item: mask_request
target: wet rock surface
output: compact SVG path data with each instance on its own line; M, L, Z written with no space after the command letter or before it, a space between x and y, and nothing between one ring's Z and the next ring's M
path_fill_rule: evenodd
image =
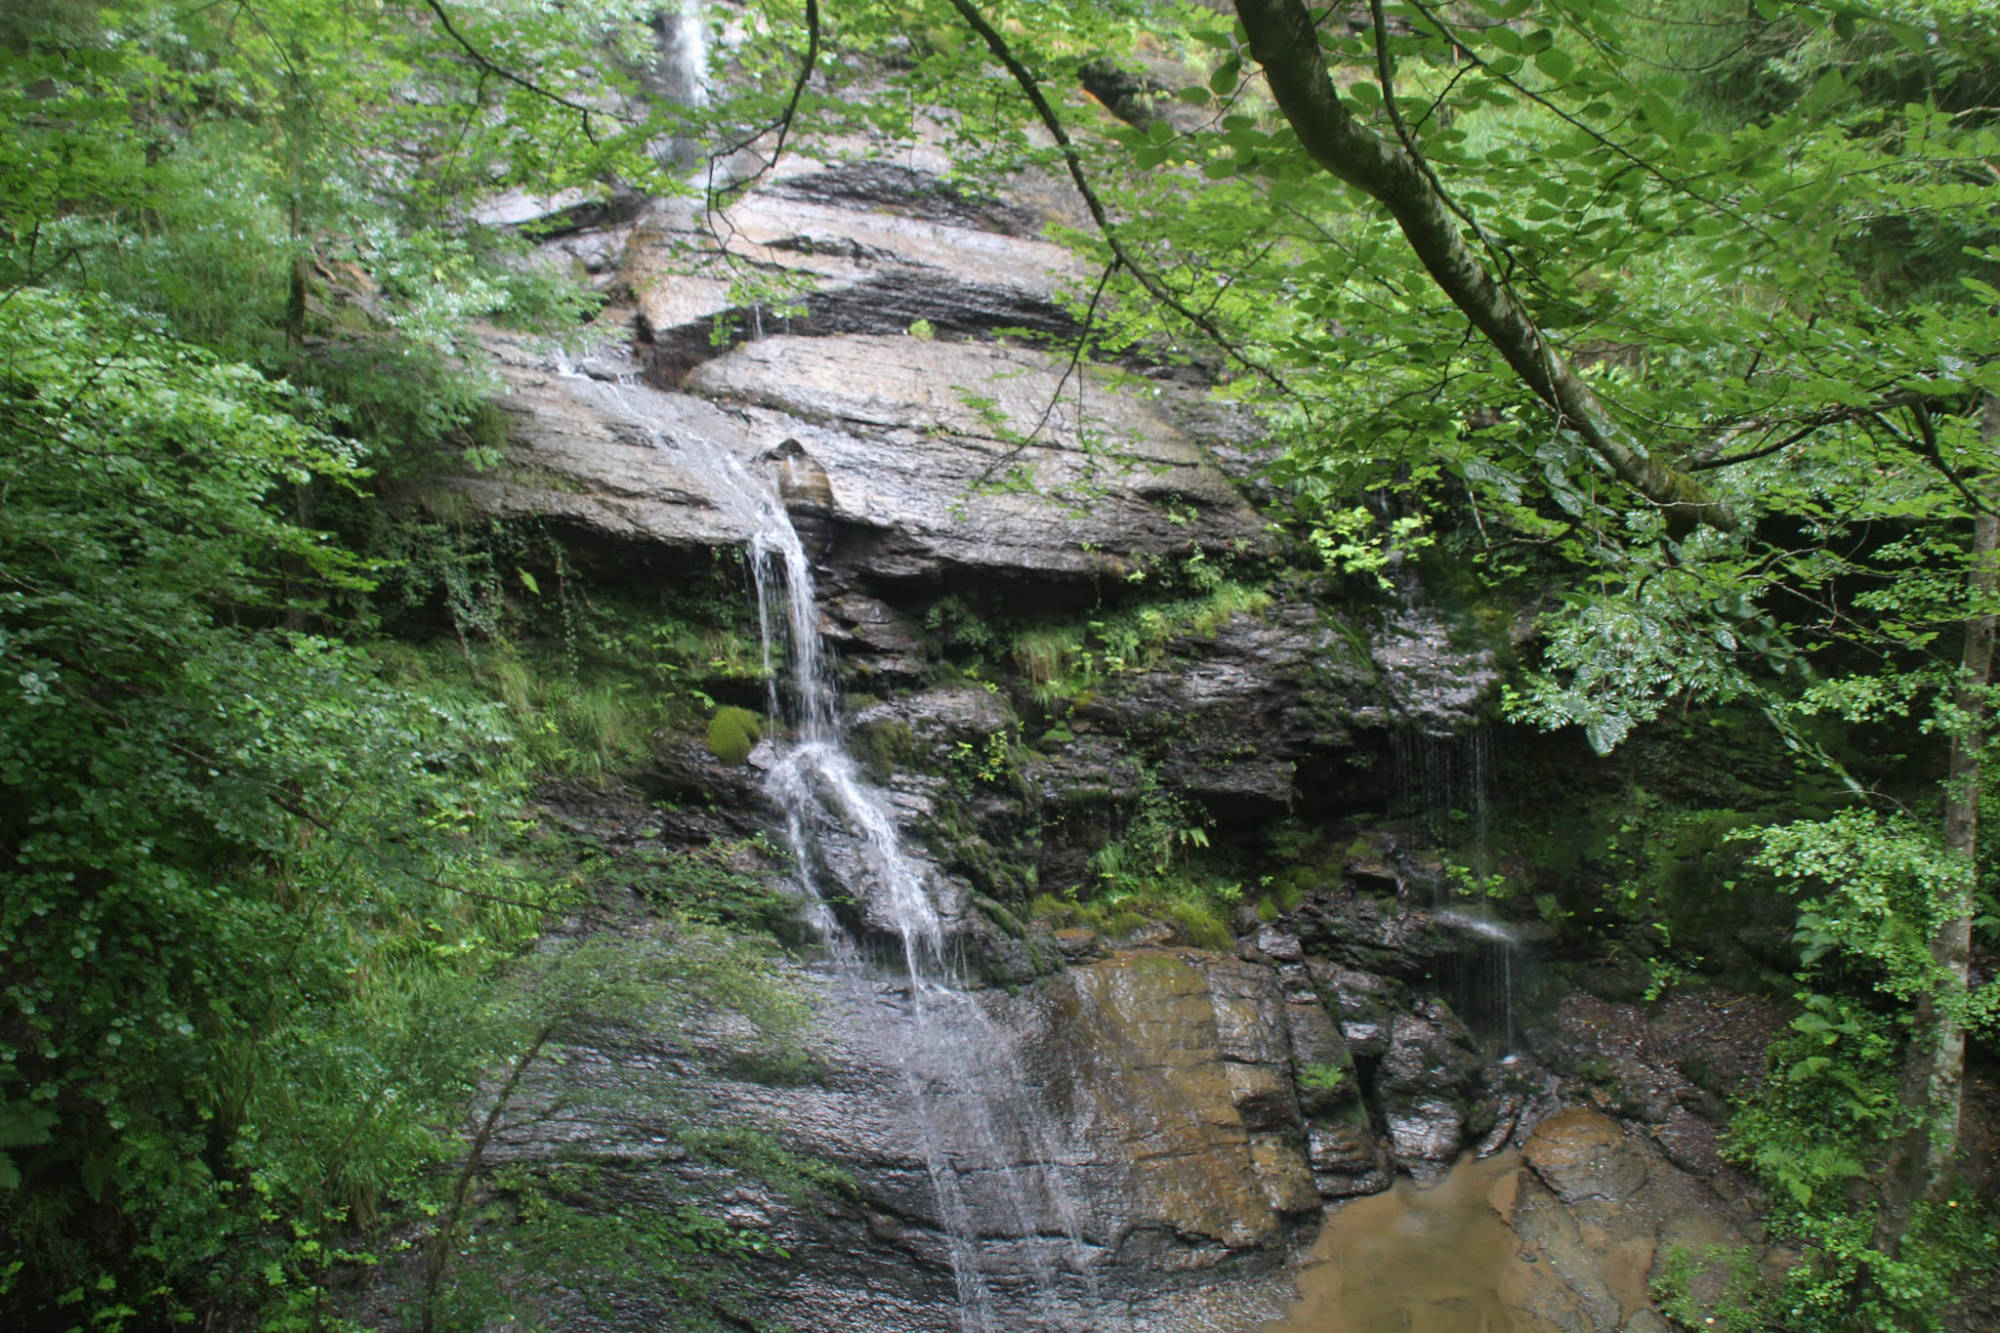
M841 1165L857 1189L813 1207L700 1162L660 1156L665 1135L621 1110L618 1129L548 1122L509 1143L509 1153L600 1162L621 1207L659 1207L679 1189L724 1201L791 1254L766 1268L758 1309L827 1333L958 1328L954 1231L978 1234L980 1283L1006 1327L1058 1331L1251 1329L1280 1313L1297 1249L1311 1239L1323 1208L1382 1194L1400 1177L1437 1182L1459 1156L1523 1146L1525 1166L1487 1206L1523 1276L1499 1285L1515 1328L1601 1333L1657 1330L1648 1285L1680 1252L1709 1254L1754 1240L1675 1136L1715 1136L1712 1097L1684 1069L1726 1094L1755 1072L1731 1036L1777 1014L1721 992L1691 992L1644 1010L1573 994L1542 1029L1534 1052L1501 1053L1478 1039L1422 975L1445 955L1431 947L1391 976L1327 957L1324 907L1309 902L1276 921L1252 923L1231 953L1170 946L1114 949L1093 929L1034 930L1003 945L1059 960L1016 976L1016 987L919 997L889 959L860 985L817 965L803 971L823 1016L808 1070L781 1081L701 1077L677 1090L712 1100L718 1123L768 1127L791 1149ZM652 1080L697 1077L682 1053L687 1034L605 1031L567 1056L568 1096L629 1095ZM899 728L907 743L943 752L1006 721L1008 703L988 690L954 685L892 700L856 717L857 729ZM1625 1055L1671 1086L1663 1119L1624 1125L1606 1116L1608 1053ZM639 848L731 827L719 818L632 811L601 832L610 846ZM970 890L934 864L932 892L974 953L985 922ZM943 790L903 774L896 783L898 817L919 828ZM1435 917L1435 909L1381 899L1374 922ZM920 1149L928 1137L952 1167L944 1192ZM1719 1290L1720 1266L1691 1266L1700 1300ZM1369 845L1357 844L1349 863L1379 878ZM1443 1301L1440 1319L1474 1308Z
M1673 1267L1686 1265L1689 1297L1698 1309L1717 1309L1728 1273L1724 1252L1760 1253L1743 1220L1702 1181L1668 1162L1646 1137L1594 1111L1574 1107L1541 1122L1522 1150L1528 1166L1507 1216L1527 1257L1551 1277L1525 1302L1528 1309L1565 1333L1635 1333L1667 1327L1651 1300L1652 1284Z
M1331 616L1315 574L1290 577L1269 602L1174 636L1052 704L1026 682L942 671L935 610L945 589L1000 588L1018 605L1075 612L1195 553L1268 554L1273 541L1238 483L1257 445L1255 426L1167 374L1125 378L993 336L999 329L1069 332L1063 299L1080 277L1063 251L1035 237L1048 209L1033 199L969 199L916 167L796 162L708 226L677 205L582 214L555 242L605 278L604 345L573 363L493 332L508 427L504 466L455 483L474 513L541 521L661 565L745 543L755 527L723 473L739 468L775 489L815 564L821 626L857 699L844 733L903 834L964 986L940 995L902 979L890 912L863 887L830 905L878 966L864 981L814 962L800 969L823 1017L810 1069L789 1079L701 1076L720 1122L768 1128L793 1150L839 1164L856 1189L812 1207L709 1165L663 1155L640 1114L612 1132L541 1125L507 1150L599 1162L627 1208L669 1207L677 1186L718 1199L791 1253L766 1267L761 1312L824 1333L958 1328L972 1235L978 1291L1009 1330L1244 1330L1279 1312L1290 1261L1322 1211L1526 1142L1528 1165L1492 1205L1549 1280L1512 1307L1535 1329L1648 1330L1644 1280L1672 1245L1729 1228L1677 1221L1715 1213L1686 1172L1727 1180L1714 1146L1727 1099L1755 1074L1776 1009L1718 994L1641 1010L1574 993L1522 1042L1474 1010L1513 1004L1491 968L1495 938L1532 953L1552 935L1452 906L1434 837L1370 823L1284 902L1240 902L1234 952L1184 947L1199 936L1169 921L1033 920L1029 903L1101 882L1094 857L1128 825L1147 790L1167 790L1219 838L1303 816L1390 808L1398 770L1448 769L1443 804L1456 804L1479 753L1457 740L1490 703L1494 664L1416 596ZM626 840L688 843L775 827L761 787L775 740L732 769L687 737L662 737L644 781L679 809ZM588 1092L678 1077L688 1034L604 1032L572 1051L561 1078ZM870 847L828 817L808 858L824 883L865 884ZM741 262L790 284L787 314L730 282ZM1645 1127L1636 1135L1567 1105L1611 1111Z
M1162 776L1178 788L1242 819L1293 807L1307 792L1322 800L1334 793L1327 774L1316 771L1304 782L1300 772L1317 758L1353 747L1357 731L1384 726L1387 719L1373 666L1357 654L1355 628L1335 623L1304 599L1281 602L1260 613L1234 615L1211 636L1178 642L1171 667L1134 673L1115 682L1079 712L1081 720L1163 754Z
M627 1112L621 1132L563 1135L544 1124L507 1148L522 1158L553 1152L602 1161L619 1206L653 1206L675 1180L728 1195L789 1255L763 1272L767 1288L747 1306L793 1326L831 1333L958 1329L959 1297L946 1215L917 1145L940 1135L955 1177L950 1203L980 1237L979 1275L1002 1327L1035 1331L1249 1328L1281 1310L1291 1248L1309 1235L1320 1205L1295 1094L1279 979L1268 969L1197 950L1133 950L1077 966L1014 997L990 991L921 1000L888 978L852 989L825 971L807 975L822 1015L810 1077L785 1085L710 1080L692 1088L730 1122L766 1127L791 1149L837 1163L852 1175L857 1191L815 1209L689 1161L633 1170L662 1136ZM570 1097L591 1100L672 1059L671 1040L605 1033L606 1045L572 1050L563 1070ZM976 1073L1004 1067L1014 1074L999 1097ZM930 1113L914 1116L912 1087L921 1086ZM627 1327L583 1319L578 1327Z
M1584 992L1564 995L1537 1046L1547 1060L1573 1080L1577 1095L1605 1112L1645 1126L1668 1158L1733 1195L1743 1195L1749 1184L1719 1156L1719 1132L1729 1115L1729 1100L1743 1092L1762 1071L1765 1047L1787 1022L1787 1012L1773 1000L1712 988L1678 992L1654 1007L1616 1003Z
M1697 1179L1663 1159L1647 1140L1594 1111L1570 1107L1544 1119L1519 1152L1459 1165L1429 1188L1400 1182L1393 1192L1347 1205L1332 1215L1302 1281L1304 1300L1272 1333L1370 1333L1391 1327L1433 1333L1480 1329L1522 1333L1662 1333L1671 1326L1655 1303L1656 1292L1681 1284L1698 1321L1722 1307L1726 1252L1760 1258L1760 1249L1735 1212Z
M1468 1095L1479 1079L1481 1061L1464 1026L1441 1001L1426 1001L1418 1012L1397 1015L1391 1022L1388 1045L1376 1073L1376 1093L1386 1121L1393 1154L1399 1165L1417 1175L1435 1174L1455 1159L1463 1142Z
M746 536L720 512L714 486L657 445L692 431L746 459L789 464L819 478L813 495L786 497L827 526L819 537L832 564L874 579L911 580L967 569L1064 580L1122 574L1144 562L1193 552L1263 549L1265 524L1179 423L1206 420L1179 402L1199 392L1117 384L1100 369L987 337L997 330L1062 335L1073 331L1059 298L1078 278L1067 251L1029 235L1043 213L1008 201L965 199L932 172L876 162L821 166L799 158L716 217L699 219L686 205L653 204L637 219L607 216L597 248L622 255L596 353L572 365L495 330L487 337L505 387L506 466L456 483L478 510L501 517L552 517L601 538L682 546L735 545ZM783 316L736 289L747 264L791 288ZM578 395L579 377L610 385L643 377L663 393ZM557 241L571 252L581 243L576 232Z
M1422 736L1455 737L1476 720L1500 679L1490 650L1464 649L1453 643L1451 627L1436 609L1417 596L1414 582L1406 580L1402 601L1390 612L1371 652L1382 673L1396 714L1406 728Z

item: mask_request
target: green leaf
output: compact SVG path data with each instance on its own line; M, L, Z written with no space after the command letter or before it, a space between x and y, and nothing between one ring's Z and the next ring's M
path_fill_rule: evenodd
M50 1143L54 1136L53 1130L60 1121L56 1112L22 1100L0 1103L0 1149L38 1146Z
M1808 91L1802 103L1803 108L1810 112L1821 112L1843 100L1848 90L1846 81L1838 69L1829 68L1818 77Z

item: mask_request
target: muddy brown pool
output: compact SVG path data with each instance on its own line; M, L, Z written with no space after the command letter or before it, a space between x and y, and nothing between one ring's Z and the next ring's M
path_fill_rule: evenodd
M1265 1333L1541 1333L1550 1325L1518 1308L1535 1277L1534 1267L1517 1256L1517 1239L1502 1219L1513 1199L1522 1158L1509 1151L1480 1162L1465 1161L1426 1187L1401 1178L1389 1192L1353 1201L1328 1218L1309 1265L1299 1276L1302 1297L1283 1321L1266 1326Z

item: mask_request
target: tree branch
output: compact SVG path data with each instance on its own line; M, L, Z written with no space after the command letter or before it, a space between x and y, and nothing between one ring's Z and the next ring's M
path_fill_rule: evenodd
M1826 427L1855 422L1870 423L1941 475L1965 500L1974 514L2000 512L1974 492L1963 475L1943 457L1932 422L1930 403L1936 401L1917 391L1902 390L1888 393L1866 406L1831 406L1796 419L1797 427L1777 440L1723 456L1690 461L1683 466L1688 473L1717 470L1777 454ZM1897 427L1885 414L1900 407L1910 409L1917 428L1916 439ZM1718 444L1754 428L1775 428L1780 422L1768 418L1746 421L1722 437Z
M546 88L492 60L459 31L439 0L424 0L426 7L433 13L448 36L482 69L554 104L579 113L584 136L594 144L598 142L592 127L593 109Z
M821 17L818 0L805 0L804 15L807 27L807 45L785 106L775 119L733 143L709 155L708 194L711 212L718 193L714 181L716 164L753 145L775 130L778 136L768 159L762 159L756 171L748 176L730 180L722 189L735 192L753 183L775 168L781 157L804 95L816 66L822 42Z
M1103 270L1092 294L1084 318L1083 326L1073 344L1068 362L1036 424L1028 433L992 461L966 489L967 494L977 493L1002 466L1011 461L1034 443L1048 423L1071 377L1077 374L1092 333L1099 304L1109 281L1120 265L1120 261L1114 258ZM1080 439L1083 431L1082 391L1079 385L1078 431Z
M1929 408L1920 400L1909 405L1919 436L1913 441L1878 412L1868 412L1868 417L1877 423L1899 444L1936 468L1964 498L1974 514L1992 516L1997 512L1969 488L1961 474L1944 459L1936 435Z
M1277 103L1309 156L1332 175L1362 190L1388 209L1420 262L1447 297L1470 319L1520 378L1618 479L1664 512L1671 534L1682 535L1701 523L1726 531L1738 527L1735 514L1689 474L1658 463L1626 430L1552 346L1524 306L1470 250L1449 207L1426 176L1421 158L1360 124L1342 104L1323 59L1312 20L1299 0L1235 0L1236 8Z
M1266 380L1288 397L1303 402L1277 372L1241 351L1218 325L1186 304L1151 271L1137 261L1123 241L1085 171L1079 151L1033 75L1014 54L1002 36L969 0L950 0L953 7L982 40L990 52L1015 81L1058 146L1071 177L1095 223L1118 264L1128 270L1147 293L1197 329L1243 367Z

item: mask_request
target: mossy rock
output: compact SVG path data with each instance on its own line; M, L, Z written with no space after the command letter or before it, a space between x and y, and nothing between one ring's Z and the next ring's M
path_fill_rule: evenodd
M1162 914L1185 940L1196 947L1227 951L1233 941L1229 929L1219 913L1209 904L1187 900L1175 900L1165 904Z
M920 762L928 757L909 723L900 719L877 718L858 722L849 730L847 741L850 751L876 781L885 780L899 770L928 771L935 765Z
M743 766L751 751L762 737L762 722L754 712L740 707L725 706L718 708L708 727L706 742L708 750L721 762L732 767Z
M1028 931L1020 919L1000 903L985 895L975 893L972 897L973 905L1005 933L1016 939L1027 939Z

